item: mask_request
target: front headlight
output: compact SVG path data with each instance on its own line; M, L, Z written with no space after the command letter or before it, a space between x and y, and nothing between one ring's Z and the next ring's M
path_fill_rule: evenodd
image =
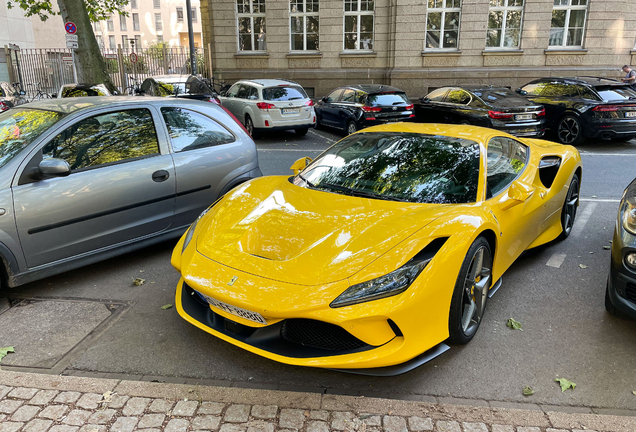
M636 236L636 182L633 182L625 191L622 201L621 206L620 212L620 216L624 229L630 233Z
M350 287L333 301L330 305L331 309L360 303L383 298L396 295L405 291L413 282L433 257L427 259L421 260L410 261L400 268L388 274L372 280L354 285Z
M211 209L214 204L213 205L204 210L198 217L191 225L188 230L185 237L183 245L182 252L183 253L192 239L197 224L207 212Z

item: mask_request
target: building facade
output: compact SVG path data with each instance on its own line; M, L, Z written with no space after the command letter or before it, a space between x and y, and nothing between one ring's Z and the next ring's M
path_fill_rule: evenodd
M201 0L203 43L211 46L211 60L215 75L229 82L245 78L286 78L298 81L316 96L324 95L336 86L355 83L381 83L394 85L407 91L410 97L422 97L432 88L460 83L503 85L515 88L532 79L545 76L599 76L620 78L623 64L636 63L636 0Z
M4 47L11 45L16 45L22 48L31 48L35 47L35 40L32 22L31 18L25 18L23 11L15 5L12 9L8 9L6 2L0 2L0 81L9 81L9 73L7 67L7 51Z

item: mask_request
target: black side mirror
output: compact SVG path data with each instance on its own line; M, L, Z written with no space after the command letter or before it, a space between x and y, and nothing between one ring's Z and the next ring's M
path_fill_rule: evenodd
M514 91L517 93L524 96L527 95L527 91L520 89L522 88L518 88Z
M420 100L422 103L426 103L429 102L430 99L427 97L421 97Z
M321 101L324 102L328 102L328 97L326 96L322 98Z
M67 176L71 173L71 169L69 165L65 160L53 158L43 160L39 163L38 167L40 174L44 177L63 177Z
M51 96L52 99L56 99L57 97L57 93L52 93Z

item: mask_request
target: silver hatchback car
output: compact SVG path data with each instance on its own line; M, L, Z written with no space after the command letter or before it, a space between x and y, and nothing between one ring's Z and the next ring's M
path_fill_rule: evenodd
M88 97L42 101L11 109L0 114L0 257L2 261L3 284L13 287L169 239L179 237L204 209L236 185L261 175L255 144L242 127L220 106L206 102L166 98L111 97Z

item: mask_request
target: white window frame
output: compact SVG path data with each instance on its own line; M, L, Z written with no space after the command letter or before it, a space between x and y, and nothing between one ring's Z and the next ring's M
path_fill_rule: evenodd
M162 14L160 13L154 13L154 17L155 31L163 31L163 27Z
M197 12L197 8L195 7L191 7L191 14L193 24L198 22Z
M184 22L184 18L183 7L176 7L176 22L178 23L182 23Z
M362 0L351 0L357 3L357 11L346 11L346 0L343 0L343 9L344 13L343 20L343 52L374 52L376 43L375 34L375 26L376 22L375 17L375 12L376 0L373 1L373 11L362 11L361 6ZM362 16L373 16L373 26L372 33L373 37L372 42L372 49L365 49L360 46L360 34L361 20ZM347 49L346 44L345 29L346 29L346 16L357 16L356 34L357 38L356 39L358 47L354 49Z
M139 14L137 13L132 13L133 31L140 31L140 27Z
M95 33L101 33L102 31L102 26L100 21L98 21L93 23L93 29Z
M159 0L153 0L153 9L161 9L161 1Z
M107 31L112 32L114 32L114 22L112 16L108 18L106 22L107 24Z
M127 31L127 20L125 15L121 14L119 15L120 31Z
M446 7L446 2L451 0L442 0L442 7L428 7L425 24L425 30L424 51L459 51L459 47L461 30L461 0L459 3L459 7ZM443 47L444 39L445 23L446 13L454 13L456 12L459 14L457 32L457 47ZM426 46L426 41L428 30L428 19L429 13L441 13L440 28L439 30L440 34L440 47L432 48Z
M587 15L589 3L590 0L586 0L584 5L577 4L573 6L573 2L579 3L583 0L553 0L558 3L568 2L565 5L561 4L553 6L553 11L558 10L566 10L566 16L563 31L563 37L562 44L558 45L552 45L549 39L549 49L581 49L584 45L587 21ZM570 15L573 10L584 10L585 12L582 28L581 43L580 45L567 45L568 35L570 20ZM550 40L552 35L552 27L550 27Z
M521 6L510 6L507 4L513 0L504 0L504 6L490 6L489 12L503 12L503 18L502 22L500 43L498 47L490 47L486 46L486 50L520 50L522 33L525 4L525 0L523 0ZM508 11L519 11L521 14L519 32L520 32L518 45L509 47L504 46L505 35L507 27L508 15ZM491 29L487 27L487 32L491 30ZM486 44L488 39L486 37Z
M129 41L127 35L123 35L121 36L122 42L122 49L126 50L130 48Z
M142 44L141 35L134 35L135 46L137 50L141 49L142 48Z
M236 16L237 44L237 52L267 52L267 24L265 11L261 12L259 7L259 12L253 12L253 6L254 0L247 0L249 3L249 13L238 13L238 4L237 0L234 0ZM239 20L242 18L249 18L250 22L250 30L252 49L250 50L241 50L240 41ZM254 32L254 18L263 18L265 30L265 49L257 49L257 36ZM266 3L264 0L263 3L265 9Z
M138 7L137 0L132 0L130 1L131 9L138 9Z
M109 48L110 50L114 50L117 49L116 40L114 35L110 35L108 36L109 40Z
M318 34L318 49L314 50L307 50L307 17L314 17L319 21L319 11L315 11L307 12L307 0L301 0L303 5L303 12L295 12L291 10L292 4L290 0L290 17L289 22L290 48L290 52L318 52L320 44L320 34ZM292 21L295 18L302 18L303 38L303 49L301 50L293 49ZM320 9L319 0L315 0L316 4L317 2Z

